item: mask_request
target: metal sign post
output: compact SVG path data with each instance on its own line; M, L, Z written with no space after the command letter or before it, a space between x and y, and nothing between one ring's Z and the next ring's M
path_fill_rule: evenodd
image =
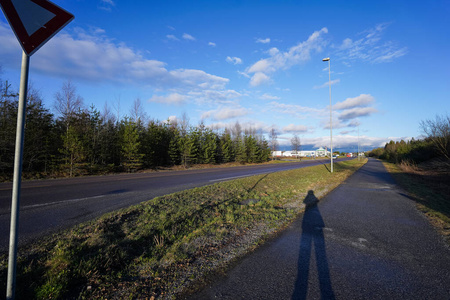
M0 6L6 17L23 50L22 59L20 87L15 150L14 172L13 183L11 215L10 236L9 254L8 263L7 296L8 300L14 299L15 295L16 269L17 257L20 194L22 169L24 137L25 131L26 109L27 93L30 56L34 53L74 18L74 16L56 5L46 0L0 0Z
M17 258L18 230L19 209L20 199L20 193L22 169L24 139L25 129L26 111L27 89L28 85L29 63L29 56L23 51L22 60L21 75L19 97L19 101L17 121L16 141L15 148L14 174L13 181L11 216L9 253L7 287L7 299L14 299L15 295L16 264Z

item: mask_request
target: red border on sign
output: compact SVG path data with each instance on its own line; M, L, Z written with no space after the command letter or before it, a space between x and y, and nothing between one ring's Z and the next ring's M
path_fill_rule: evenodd
M74 16L51 2L44 0L28 0L55 14L55 17L50 20L34 33L30 37L28 34L11 0L0 0L0 3L11 26L17 37L24 51L30 56L35 52L68 23L74 18Z

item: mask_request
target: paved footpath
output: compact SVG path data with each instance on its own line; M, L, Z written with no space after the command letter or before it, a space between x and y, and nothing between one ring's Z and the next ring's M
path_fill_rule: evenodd
M450 299L450 250L421 213L416 210L414 203L396 184L379 161L370 158L368 163L321 201L318 205L312 206L284 232L241 260L225 275L199 293L193 295L191 299ZM314 198L313 191L307 198Z

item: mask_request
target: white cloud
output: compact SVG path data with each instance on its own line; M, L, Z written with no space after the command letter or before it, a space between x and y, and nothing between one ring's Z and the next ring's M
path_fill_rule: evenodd
M280 103L275 101L273 101L268 104L269 106L270 111L274 113L280 113L290 115L292 115L298 118L305 118L310 115L314 115L316 117L317 115L321 115L323 113L323 109L316 109L314 108L297 105Z
M16 38L12 32L10 27L6 24L0 21L0 38L1 42L0 53L0 64L4 66L8 65L13 61L7 57L12 57L16 53L20 53L21 48Z
M269 38L261 39L263 38L258 38L257 40L256 38L256 43L261 43L265 44L270 43L271 39Z
M385 49L380 50L379 56L374 59L374 62L377 63L390 62L397 58L401 57L407 54L407 49L406 47L399 49L398 50L395 46L391 46L385 45Z
M170 40L177 41L179 41L179 39L174 35L166 35L166 38Z
M171 115L173 116L170 116L166 119L161 122L164 124L177 124L179 120L178 120L177 116Z
M328 32L327 28L322 28L322 29L311 34L306 41L300 43L290 48L286 52L282 52L275 48L272 48L268 53L271 57L259 60L247 69L246 72L250 74L254 73L250 84L253 86L257 86L271 81L269 75L281 69L287 69L297 64L310 60L310 56L312 52L320 52L325 44L322 36Z
M242 64L242 59L237 57L232 57L228 56L226 59L227 62L237 65L235 64Z
M212 104L226 104L235 103L238 98L242 96L242 95L234 90L219 90L205 89L203 90L193 91L189 91L187 95L194 101L199 105L211 103Z
M354 132L354 130L348 131L349 130L345 131L341 131L340 134L344 135Z
M178 70L169 71L170 76L169 76L168 80L176 80L177 83L182 83L186 85L186 86L190 86L194 88L207 89L223 89L230 79L228 79L214 75L209 74L201 70L187 69L176 69Z
M339 48L342 50L348 49L352 47L353 43L353 42L350 38L346 38L342 43L342 44Z
M247 109L243 108L233 109L229 108L225 108L217 112L214 117L215 120L224 120L233 118L247 115L248 113Z
M178 122L178 118L175 116L169 116L168 119L171 124L179 123Z
M342 134L333 136L333 151L339 151L343 148L349 149L356 149L353 151L357 151L358 140L362 151L365 151L384 146L388 142L391 140L400 140L403 138L393 137L376 137L362 136L352 135ZM309 145L315 148L326 146L329 147L330 140L330 136L322 136L324 137L307 138L302 138L302 145Z
M271 126L269 126L263 122L255 120L247 121L243 121L243 123L240 119L239 124L240 126L242 131L248 131L255 132L268 133L271 128ZM213 123L208 125L209 128L218 129L223 129L228 128L231 132L235 126L236 122L234 119L233 121L223 122L219 122Z
M174 104L178 105L186 103L185 102L186 97L182 95L175 93L165 96L161 96L155 95L147 101L152 102L168 104Z
M336 114L334 114L333 117L333 122L332 124L333 130L336 129L344 128L348 127L348 123L349 124L347 120L341 120L336 118ZM330 123L329 116L326 117L326 118L321 121L322 127L327 130L330 129Z
M407 54L407 47L400 47L393 41L382 42L382 38L383 34L390 24L388 23L381 23L363 33L365 34L362 38L355 40L348 38L344 39L341 45L337 47L339 56L351 60L361 60L373 63L379 63L390 62L397 58L401 57Z
M275 56L276 55L280 52L279 49L278 49L275 47L274 47L270 49L269 48L268 52L271 56Z
M173 92L168 94L160 95L155 94L147 101L151 102L169 104L181 105L186 104L194 104L203 107L208 106L212 106L217 107L217 105L232 105L237 106L238 100L242 95L234 90L217 90L205 88L205 89L190 90L183 93L179 92ZM218 118L220 118L218 114Z
M276 70L272 67L272 66L271 62L267 59L261 59L261 60L257 62L253 65L246 71L249 73L267 72L272 72Z
M237 71L238 74L243 76L247 78L251 78L250 77L247 73L241 71Z
M212 42L209 42L208 45L214 47L216 47L216 43Z
M252 77L250 83L251 86L259 86L259 85L271 82L271 81L270 77L265 74L261 72L256 72Z
M340 82L340 79L334 79L336 80L331 80L329 83L328 81L323 84L319 86L314 86L313 89L319 89L327 87L330 85L332 85L336 84Z
M281 99L280 97L271 95L267 93L263 94L261 97L260 95L260 99L267 100L277 100Z
M361 94L359 96L347 99L334 105L333 108L336 112L332 115L338 119L333 119L333 128L356 127L360 124L357 118L369 116L379 111L375 108L370 106L374 103L375 100L374 97L369 94ZM322 123L324 124L324 129L329 129L329 119Z
M287 133L291 132L296 133L304 133L308 131L308 127L303 125L298 125L290 124L287 126L283 127L283 131Z
M210 118L215 121L219 121L231 119L244 116L248 114L248 110L242 107L233 108L227 107L226 107L218 109L204 112L201 116L201 119L205 119Z
M131 48L122 43L117 43L105 37L104 31L94 31L97 33L88 33L76 27L71 35L66 31L61 32L53 38L33 56L33 69L44 74L57 77L64 77L93 82L109 82L127 84L136 84L149 86L155 88L162 88L194 91L207 89L218 90L224 89L229 79L206 73L202 70L188 69L178 69L170 70L165 62L145 58L142 53ZM0 21L0 39L2 43L0 50L0 63L4 66L12 66L19 63L17 53L20 47L14 35L6 24Z
M352 121L348 123L348 127L358 127L361 123L357 120L352 120Z
M333 106L333 109L338 110L348 109L356 107L365 107L374 102L374 97L369 94L362 94L358 96L353 98L348 98L342 102L339 102Z
M111 11L114 6L116 5L114 1L112 0L101 0L99 5L98 6L99 9L107 11Z
M339 114L338 119L343 120L347 120L356 118L361 117L368 116L378 111L374 108L372 107L356 107L354 108L348 109Z
M348 128L353 128L357 127L361 124L360 123L358 119L343 119L339 118L340 113L334 114L333 115L333 130L335 129ZM325 119L321 123L323 127L323 129L330 129L329 117Z
M185 32L182 36L183 39L188 40L195 41L196 39L191 35L186 33Z

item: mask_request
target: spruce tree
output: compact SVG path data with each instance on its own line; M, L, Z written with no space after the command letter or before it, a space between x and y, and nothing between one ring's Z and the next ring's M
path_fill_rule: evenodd
M122 163L125 169L129 172L134 171L142 167L143 154L140 153L139 133L135 124L126 117L123 123L122 147Z

